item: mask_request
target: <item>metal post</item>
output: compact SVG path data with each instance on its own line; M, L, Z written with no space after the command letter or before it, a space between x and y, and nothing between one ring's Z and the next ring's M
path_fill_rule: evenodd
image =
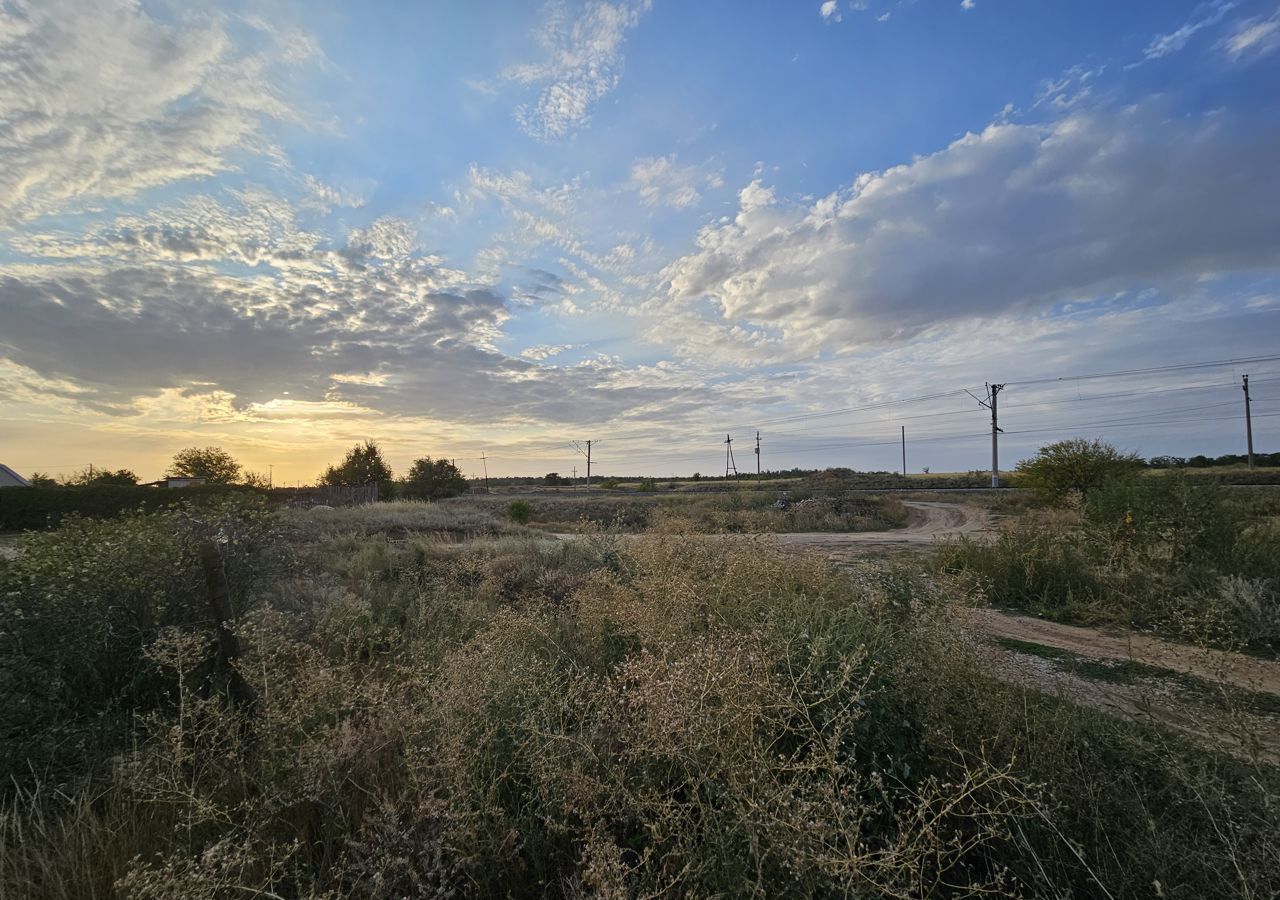
M1249 375L1245 374L1243 377L1243 388L1245 403L1247 446L1247 462L1249 470L1254 468L1254 455L1251 416L1251 400L1249 390Z

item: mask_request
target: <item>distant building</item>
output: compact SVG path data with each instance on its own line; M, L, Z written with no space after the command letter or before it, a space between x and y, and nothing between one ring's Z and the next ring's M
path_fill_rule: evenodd
M203 485L207 483L207 477L201 476L194 477L169 477L156 481L147 483L143 486L149 486L169 488L183 488L198 485Z
M7 487L20 487L31 486L28 481L16 472L4 464L0 464L0 488Z

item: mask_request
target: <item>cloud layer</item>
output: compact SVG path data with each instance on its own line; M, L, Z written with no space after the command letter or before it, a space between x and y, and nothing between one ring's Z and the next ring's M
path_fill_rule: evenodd
M1113 291L1280 265L1280 249L1271 236L1280 232L1280 187L1272 168L1280 153L1280 130L1218 114L1185 121L1162 120L1153 110L1131 109L1074 114L1045 125L998 124L959 139L944 150L888 170L860 176L851 187L804 206L781 202L757 180L742 190L736 217L700 231L697 250L666 269L670 300L680 305L712 300L721 321L771 329L802 351L901 339L942 323L1095 298Z

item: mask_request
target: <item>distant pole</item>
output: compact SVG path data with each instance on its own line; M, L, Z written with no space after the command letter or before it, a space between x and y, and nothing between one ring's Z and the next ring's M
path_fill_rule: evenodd
M728 480L731 470L736 480L740 474L736 467L736 462L733 456L732 449L732 438L726 433L726 462L725 479Z
M589 493L591 482L591 458L592 440L588 439L586 442L587 451L586 456L587 463L586 484L587 489Z
M274 468L273 464L269 464L269 488L273 488L273 468Z
M1246 434L1247 438L1247 458L1248 468L1254 468L1254 455L1251 416L1251 401L1249 389L1249 374L1243 375L1243 390L1245 401Z
M575 464L572 468L572 478L573 484L577 485L576 484L577 472L577 468Z
M484 479L486 491L488 491L490 486L487 471L487 455L482 451L482 456L481 456L484 475Z
M1003 384L989 384L990 399L989 404L991 412L992 430L992 482L991 487L996 488L1000 487L998 453L998 434L1002 431L998 426L997 403L998 394L1004 388Z
M902 473L905 478L907 473L906 458L905 431L905 425L901 426L902 444Z
M757 479L759 480L761 476L761 457L760 434L758 430L756 433L755 454L757 458Z

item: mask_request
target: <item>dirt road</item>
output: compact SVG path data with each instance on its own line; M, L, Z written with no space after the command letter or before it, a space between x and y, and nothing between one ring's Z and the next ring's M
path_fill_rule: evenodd
M902 501L909 511L908 523L905 528L886 531L858 532L823 532L779 533L773 536L781 546L804 548L839 555L852 549L928 547L943 539L964 535L975 536L988 532L991 518L985 509L975 506L933 501Z

